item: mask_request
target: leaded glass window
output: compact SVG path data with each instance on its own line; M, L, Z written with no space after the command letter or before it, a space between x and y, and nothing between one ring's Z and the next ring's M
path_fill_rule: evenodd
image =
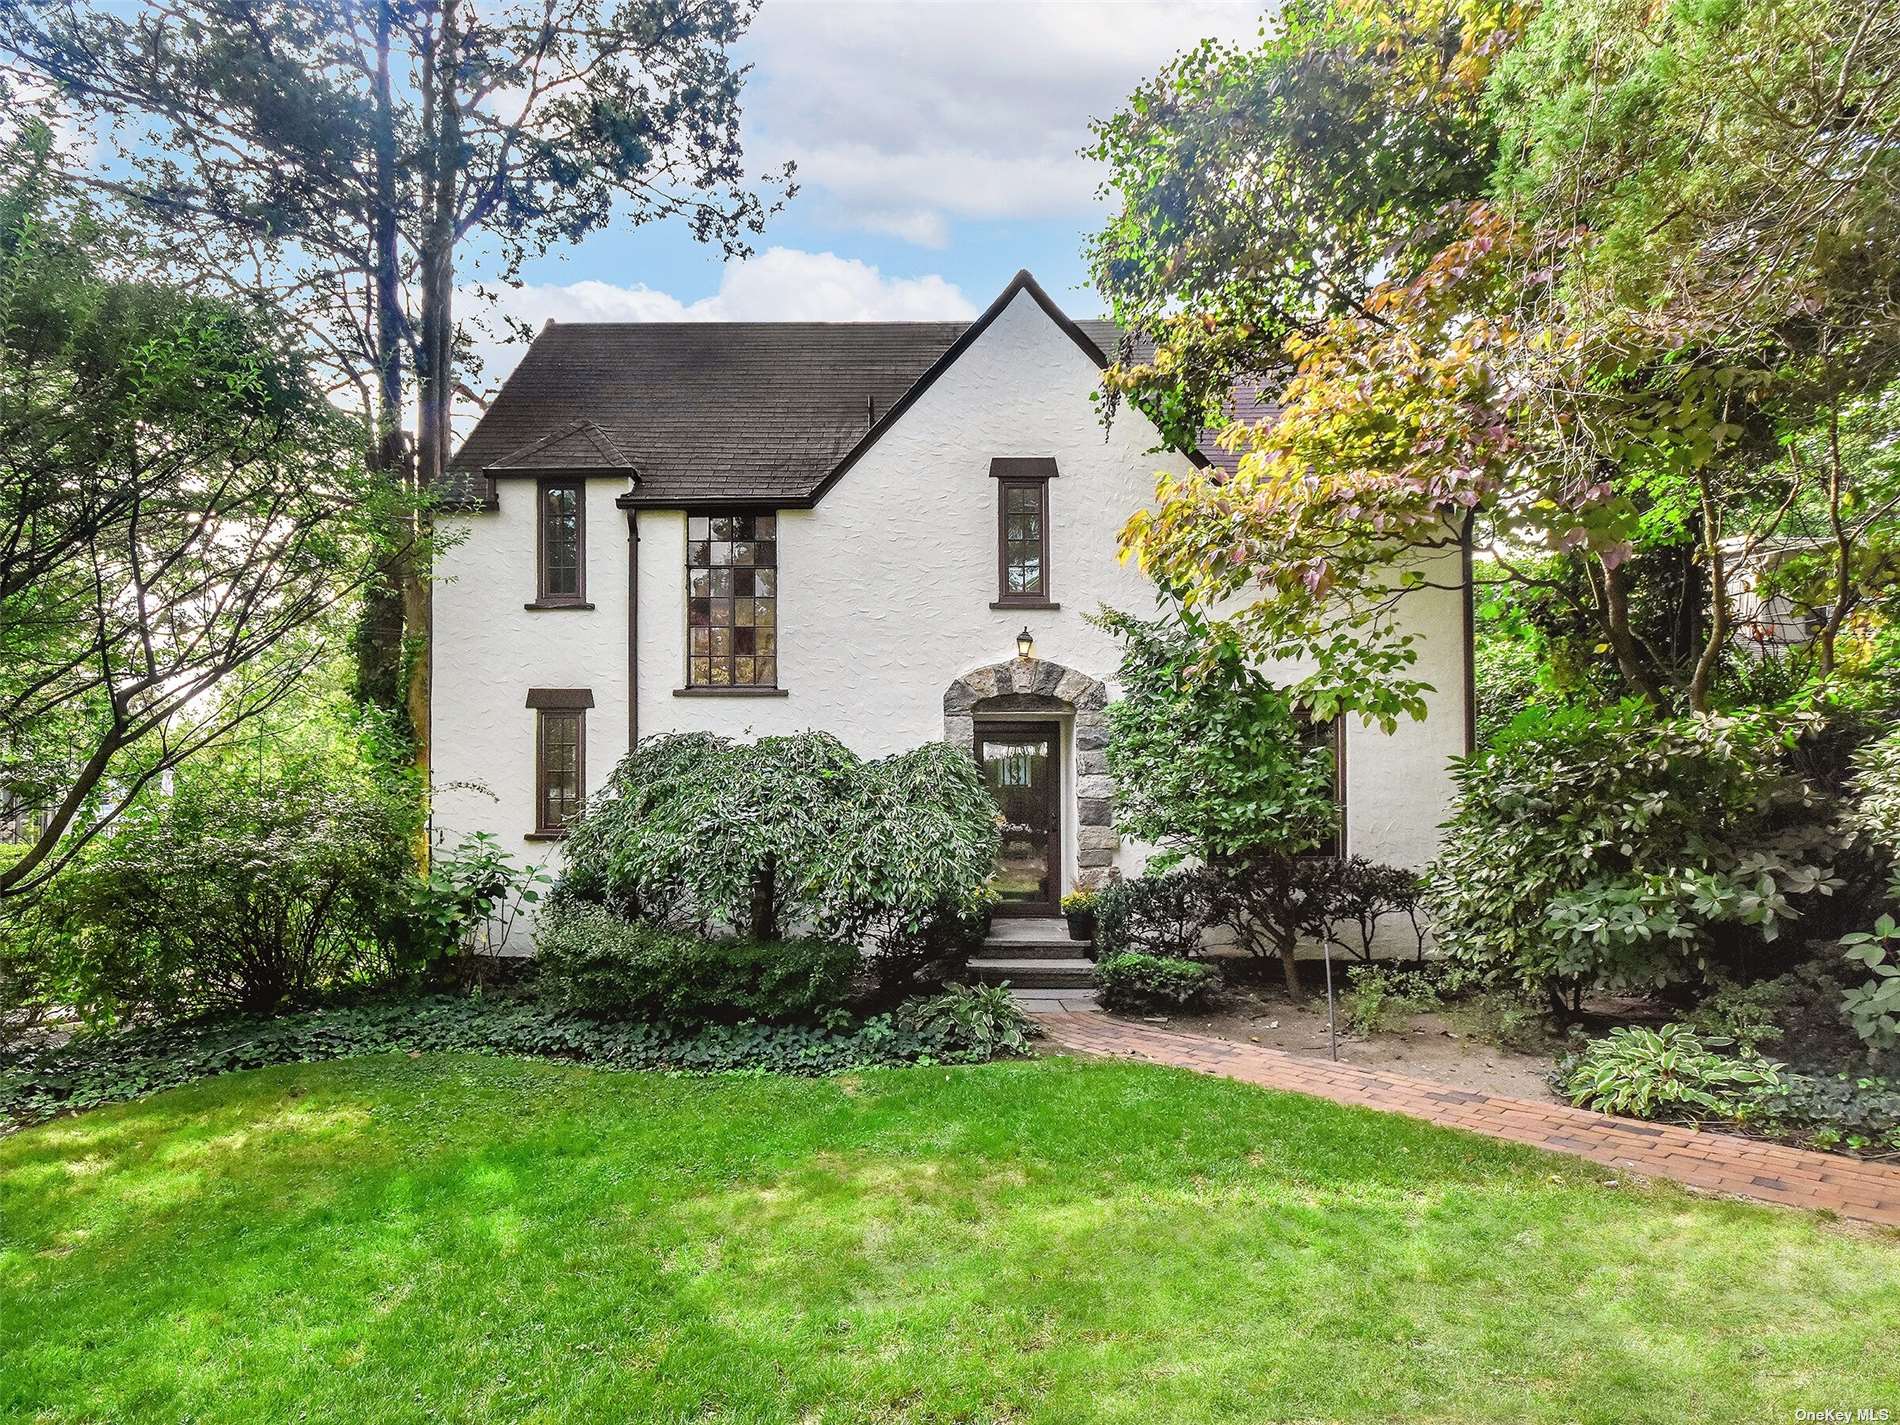
M688 514L686 572L688 588L688 684L694 687L777 687L779 581L775 514Z

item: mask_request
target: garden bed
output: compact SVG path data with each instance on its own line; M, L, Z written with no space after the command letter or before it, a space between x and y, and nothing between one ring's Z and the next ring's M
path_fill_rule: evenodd
M1553 1054L1501 1048L1475 1039L1466 1020L1455 1010L1417 1015L1409 1023L1367 1036L1342 1029L1339 1039L1339 1060L1363 1067L1381 1069L1458 1088L1534 1100L1551 1100L1554 1096L1548 1080ZM1207 1012L1166 1015L1168 1027L1308 1057L1329 1058L1328 1020L1323 993L1296 1006L1284 998L1241 989ZM1123 1016L1148 1022L1162 1016Z
M1332 962L1337 1003L1338 1055L1340 1061L1469 1090L1540 1101L1556 1098L1548 1075L1572 1040L1551 1030L1543 1019L1507 997L1470 994L1445 996L1429 991L1425 1004L1411 1005L1393 993L1355 999L1352 974L1366 963L1342 956ZM1286 995L1277 965L1225 949L1207 958L1225 985L1221 993L1197 1007L1124 1008L1121 1017L1144 1022L1165 1021L1171 1028L1307 1057L1331 1058L1324 967L1316 957L1300 959L1304 999L1297 1004ZM1592 1004L1591 1021L1616 1022L1652 1011L1646 1002L1607 1001ZM1416 963L1409 957L1377 962L1409 983ZM1354 1008L1373 1017L1372 1027L1354 1023Z
M69 1036L63 1031L37 1031L0 1047L0 1130L28 1125L67 1113L133 1099L231 1071L379 1054L463 1051L681 1073L763 1072L814 1076L872 1066L978 1063L1023 1052L1028 1024L994 991L959 991L903 1003L890 1013L855 1019L835 1014L824 1026L754 1023L674 1024L585 1016L532 992L384 997L357 1004L271 1017L222 1017L163 1026Z

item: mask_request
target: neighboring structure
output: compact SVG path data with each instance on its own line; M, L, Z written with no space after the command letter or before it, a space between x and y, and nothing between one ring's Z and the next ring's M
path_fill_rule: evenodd
M441 559L433 639L435 823L448 836L481 829L547 860L563 825L638 737L697 728L742 737L820 728L870 757L942 737L970 749L983 765L1009 826L1000 880L1008 910L1048 914L1064 890L1114 869L1139 872L1144 849L1118 842L1111 823L1103 709L1114 695L1115 643L1085 618L1103 605L1146 614L1153 587L1117 554L1117 531L1152 496L1155 471L1205 460L1159 451L1160 433L1131 406L1105 432L1094 400L1113 326L1069 321L1025 271L975 323L549 324L452 462L458 511L440 522L460 539ZM1353 724L1341 730L1346 851L1416 865L1430 855L1450 792L1446 761L1468 747L1469 615L1457 590L1410 595L1406 615L1422 641L1421 674L1435 686L1428 719L1388 735Z

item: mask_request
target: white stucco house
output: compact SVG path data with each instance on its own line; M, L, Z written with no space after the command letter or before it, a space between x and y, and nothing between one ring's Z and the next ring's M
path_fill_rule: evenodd
M1145 851L1116 838L1101 710L1115 694L1116 644L1085 617L1104 605L1145 614L1155 606L1152 586L1117 554L1117 531L1152 494L1156 470L1208 459L1162 451L1158 430L1130 406L1105 431L1092 397L1117 334L1109 323L1070 321L1025 271L974 322L548 324L453 460L455 545L442 556L434 599L434 818L439 835L486 830L529 859L552 860L566 821L637 738L694 728L743 737L821 728L870 757L945 737L979 758L1014 828L1001 875L1007 910L1048 915L1063 891L1114 868L1137 874ZM1387 734L1352 723L1339 729L1344 850L1410 866L1428 859L1451 792L1446 761L1469 746L1471 668L1465 595L1451 588L1410 595L1405 607L1433 693L1427 718Z

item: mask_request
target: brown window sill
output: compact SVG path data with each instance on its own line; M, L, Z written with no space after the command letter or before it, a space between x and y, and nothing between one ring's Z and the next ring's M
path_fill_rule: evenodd
M730 687L694 686L673 689L673 697L784 697L789 695L788 690L772 687L734 686Z
M596 608L595 603L569 600L527 602L523 605L524 609L531 611L570 610L592 610Z
M991 602L990 607L994 610L1022 609L1029 610L1059 610L1061 606L1058 602L1041 600L1005 599Z
M569 832L565 829L548 831L533 831L524 835L524 839L531 841L561 841L568 838Z

